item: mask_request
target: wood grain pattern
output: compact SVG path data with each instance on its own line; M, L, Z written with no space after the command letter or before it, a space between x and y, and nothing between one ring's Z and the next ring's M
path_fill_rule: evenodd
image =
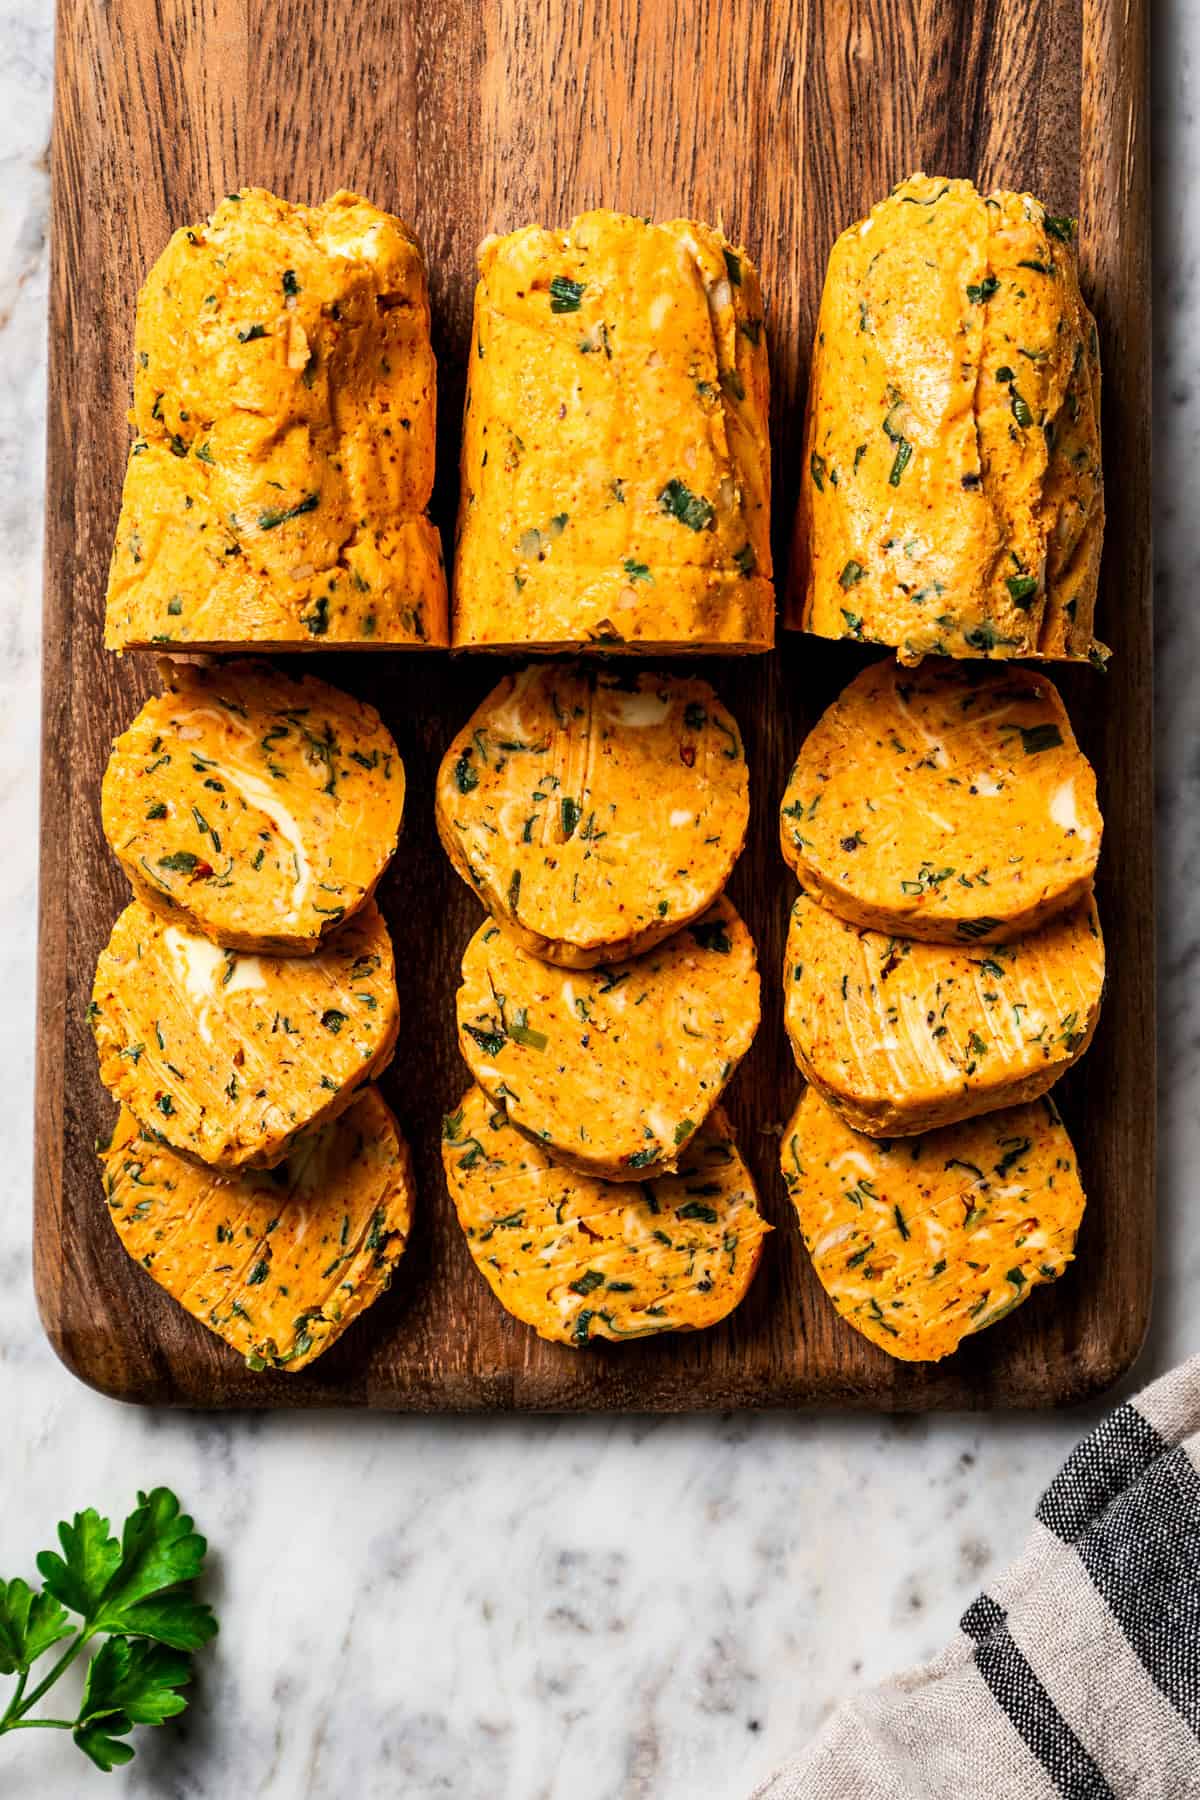
M128 1400L199 1405L680 1409L829 1403L895 1408L1049 1403L1081 1396L1113 1380L1135 1356L1147 1321L1153 1234L1154 1100L1146 28L1144 0L484 0L386 0L354 7L314 0L60 0L54 157L35 1272L44 1325L64 1362L87 1382ZM1115 652L1107 684L1085 669L1061 682L1082 743L1097 764L1108 825L1099 896L1110 947L1110 992L1094 1049L1061 1091L1091 1197L1077 1264L1060 1284L938 1368L896 1365L839 1323L811 1274L775 1168L777 1132L799 1089L782 1030L779 973L791 882L775 848L776 809L791 759L814 716L863 661L851 648L790 637L776 657L709 670L745 729L752 769L753 831L731 892L757 935L765 977L763 1027L729 1100L776 1230L749 1301L717 1331L580 1354L541 1342L500 1312L471 1266L440 1180L438 1120L467 1083L453 1043L452 999L459 955L478 913L435 843L430 794L440 750L503 667L483 658L324 656L311 666L381 706L409 767L410 811L399 857L381 895L396 937L406 1028L386 1089L414 1146L420 1181L419 1225L395 1288L328 1356L303 1375L253 1376L126 1259L104 1213L91 1145L112 1119L83 1017L96 955L125 896L99 828L99 782L110 742L153 684L146 661L100 650L104 585L124 459L135 287L173 226L206 212L217 195L250 180L308 202L349 184L415 224L429 257L441 386L437 520L451 524L475 245L485 231L561 221L591 205L713 219L747 244L763 271L772 349L777 541L782 558L795 497L803 383L825 259L835 234L911 169L1033 188L1057 211L1080 213L1085 285L1101 326L1110 517L1099 628Z

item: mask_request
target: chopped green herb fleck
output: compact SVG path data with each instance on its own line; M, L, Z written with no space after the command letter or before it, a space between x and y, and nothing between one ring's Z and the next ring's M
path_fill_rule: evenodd
M659 507L665 512L696 532L711 528L715 517L715 510L712 505L704 496L695 494L677 478L672 477L658 495Z
M579 311L585 288L585 284L564 276L554 276L550 283L550 311L559 314Z
M968 301L974 304L984 303L996 293L1000 285L998 278L993 275L988 275L980 284L968 284L966 290Z
M1064 744L1060 727L1052 722L1028 728L1018 727L1024 751L1027 755L1035 754Z
M1022 611L1028 611L1038 590L1038 579L1028 574L1006 577L1006 585L1014 604Z
M315 492L307 495L291 508L266 511L259 515L258 525L261 530L270 530L316 509L320 496Z

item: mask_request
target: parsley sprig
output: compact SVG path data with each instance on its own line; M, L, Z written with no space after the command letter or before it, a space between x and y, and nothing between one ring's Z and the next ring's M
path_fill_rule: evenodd
M212 1639L218 1627L209 1607L193 1598L194 1583L202 1575L207 1546L169 1489L158 1488L140 1496L117 1541L106 1519L91 1508L57 1527L61 1552L41 1551L36 1562L44 1584L39 1591L20 1578L0 1582L0 1675L16 1675L17 1683L0 1718L0 1733L36 1728L70 1730L79 1749L106 1773L132 1759L135 1751L124 1740L136 1725L157 1725L185 1710L188 1701L180 1691L191 1680L191 1653ZM101 1635L104 1639L88 1665L78 1713L73 1719L27 1716L69 1666ZM32 1666L56 1646L66 1645L44 1678L27 1692Z

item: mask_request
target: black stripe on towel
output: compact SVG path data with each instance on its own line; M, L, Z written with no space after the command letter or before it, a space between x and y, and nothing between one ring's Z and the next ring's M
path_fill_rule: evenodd
M1039 1521L1065 1542L1074 1543L1120 1493L1142 1477L1157 1459L1172 1448L1133 1406L1127 1403L1117 1408L1075 1447L1044 1494L1036 1512Z
M992 1632L1006 1624L1006 1613L990 1595L982 1592L967 1610L960 1622L960 1629L977 1642L983 1640Z
M1003 1609L987 1595L981 1595L964 1614L960 1628L977 1643L973 1658L983 1680L1019 1735L1067 1800L1116 1800L1102 1773L1060 1713L1009 1632Z
M1183 1448L1162 1456L1138 1482L1118 1497L1079 1539L1074 1547L1091 1579L1150 1675L1193 1732L1200 1738L1200 1475Z

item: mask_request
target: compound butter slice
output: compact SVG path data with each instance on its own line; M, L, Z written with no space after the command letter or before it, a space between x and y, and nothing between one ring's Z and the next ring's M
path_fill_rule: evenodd
M335 1121L303 1136L279 1169L220 1176L176 1157L123 1108L109 1146L101 1154L108 1210L126 1250L176 1301L257 1368L299 1370L319 1357L386 1289L409 1236L414 1198L411 1158L391 1112L375 1089L368 1089Z
M972 947L924 943L851 926L803 895L794 904L785 955L785 1021L799 1068L851 1127L877 1136L910 1135L1039 1097L1085 1052L1098 1018L1104 978L1104 948L1094 900L1089 897L1032 934L1007 944Z
M1094 878L1102 832L1094 772L1078 748L1062 701L1050 680L1024 669L926 663L912 671L886 660L863 671L824 714L806 740L791 773L780 816L782 852L806 886L843 918L860 926L938 941L1000 942L1028 931L1082 899Z
M754 1277L768 1225L759 1212L756 1192L723 1111L717 1107L688 1143L677 1172L641 1181L601 1182L567 1169L517 1131L476 1085L444 1123L442 1150L447 1182L473 1260L506 1310L545 1338L578 1347L601 1338L618 1340L711 1326L738 1306Z
M952 1353L963 1338L995 1322L1027 1299L1037 1285L1056 1280L1071 1260L1085 1204L1074 1149L1053 1101L1047 1098L916 1137L885 1143L856 1133L808 1087L783 1134L782 1170L819 1280L844 1319L893 1358L932 1362Z
M563 965L582 968L647 950L708 908L724 888L744 840L749 810L747 766L737 725L706 682L646 672L629 674L559 665L537 665L505 679L469 720L447 751L438 776L436 814L439 832L450 859L491 911L534 954Z
M140 900L225 948L296 955L314 951L330 931L366 903L396 847L405 796L404 770L393 740L373 708L315 678L286 676L260 661L244 660L209 669L163 663L166 692L148 702L114 747L102 787L102 820L106 836Z
M220 949L134 900L120 916L98 963L90 1012L104 1083L143 1126L181 1155L221 1169L273 1168L287 1156L298 1134L343 1112L358 1089L385 1066L394 1048L399 1018L391 942L384 922L373 900L313 957L267 958Z
M621 1180L640 1170L677 1168L687 1142L708 1115L754 1037L759 1019L759 983L753 939L733 907L723 897L708 913L641 958L585 971L566 970L541 962L495 922L479 928L464 953L457 1008L460 1047L474 1078L494 1102L504 1101L511 1122L568 1166L602 1179Z

